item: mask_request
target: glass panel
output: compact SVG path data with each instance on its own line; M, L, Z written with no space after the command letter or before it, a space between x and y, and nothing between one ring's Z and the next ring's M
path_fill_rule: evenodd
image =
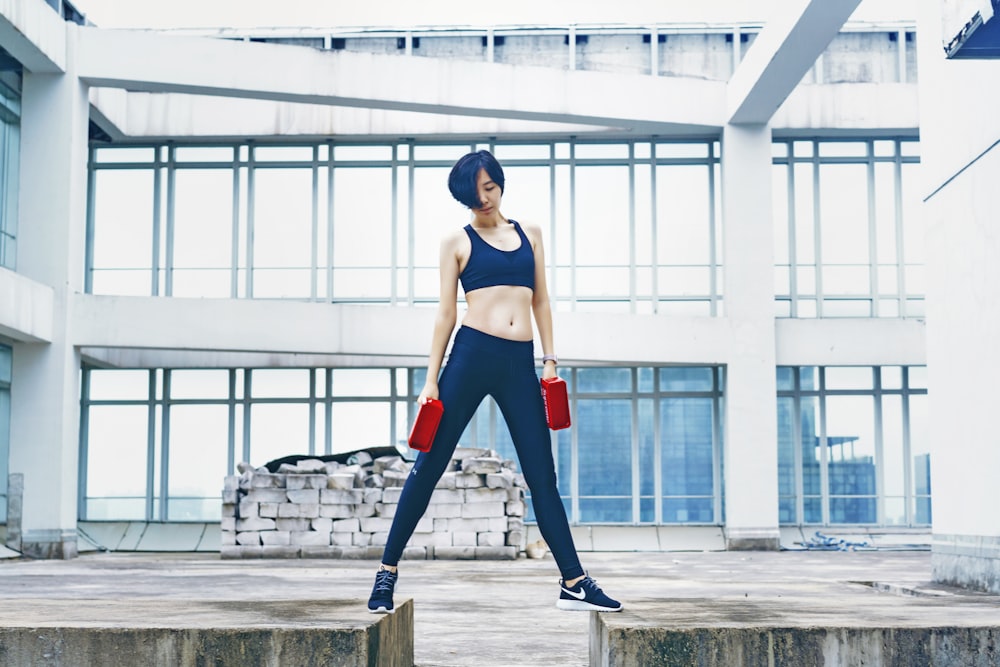
M631 392L631 371L627 368L581 368L576 371L577 393L592 393Z
M893 395L882 397L882 450L883 454L882 491L885 498L883 523L887 525L906 525L905 504L897 502L889 502L892 497L897 499L905 497L905 461L903 435L902 397Z
M819 145L819 154L823 157L867 157L867 142L847 142L839 141L837 142L821 142Z
M658 260L661 265L708 265L711 261L710 231L711 227L710 212L709 168L702 165L661 165L656 168L657 208L657 244Z
M549 247L551 244L549 223L551 191L550 184L550 167L525 167L513 166L504 168L506 182L502 200L502 208L506 215L516 220L540 226L545 247L548 251L546 258L551 258Z
M788 184L788 165L773 165L772 170L772 207L774 242L774 260L776 264L783 265L790 263L789 249Z
M639 399L638 403L639 475L639 493L643 496L653 496L655 488L655 440L654 401L650 399ZM642 517L643 521L652 520L652 516L648 519ZM654 506L650 505L651 511Z
M152 268L153 220L153 170L95 170L93 262L93 268Z
M597 158L612 159L616 158L621 159L628 158L628 144L598 144L578 143L575 147L575 157L578 159L599 159Z
M149 370L102 370L94 369L89 372L90 383L89 388L89 395L91 400L149 400Z
M628 265L630 261L628 234L623 231L628 228L629 192L628 168L624 167L601 166L597 167L585 166L576 168L575 192L576 196L576 217L574 226L577 264L595 266ZM609 235L609 229L623 230Z
M829 455L829 481L831 498L830 523L872 523L876 521L874 498L876 491L876 481L873 410L873 400L871 396L828 396L826 400L826 444ZM836 498L832 496L872 496L872 498Z
M307 404L252 404L250 408L250 463L255 467L260 467L273 460L291 455L310 454L309 431L309 413Z
M451 166L444 168L421 167L413 170L414 226L413 240L414 258L414 267L434 267L433 288L428 284L428 295L437 298L438 292L437 269L439 265L439 252L441 239L449 232L466 224L470 219L470 214L463 206L452 198L447 186L447 181ZM423 290L415 290L419 296L425 295Z
M313 148L310 146L256 146L254 149L254 159L258 161L311 161L313 156Z
M867 166L851 164L820 164L820 186L822 259L824 264L866 264L869 260Z
M170 408L170 440L169 444L168 495L171 500L178 497L217 500L222 478L227 474L227 455L229 443L229 411L227 405L175 405ZM197 512L204 509L202 503L177 504L168 502L168 520L205 520L209 518Z
M711 496L713 492L713 461L712 400L707 398L671 398L660 400L660 429L661 435L663 492L665 496L687 496L698 495ZM713 517L694 512L695 507L689 508L688 517L683 519L676 511L673 516L664 516L664 522L689 521L711 521Z
M391 375L387 369L332 369L333 381L332 388L333 396L340 397L389 397L391 388Z
M777 367L776 372L777 391L789 391L794 389L794 367Z
M846 390L869 389L873 388L873 375L871 367L827 367L825 373L825 389L830 390Z
M390 161L392 158L392 146L366 146L338 145L333 148L334 161ZM403 148L408 148L404 144Z
M911 389L920 388L927 389L926 374L926 366L912 366L907 368L908 374L908 385Z
M519 159L548 159L550 154L550 144L524 145L510 145L500 144L495 147L493 154L499 161ZM508 169L505 166L505 175Z
M679 143L660 143L656 144L656 158L709 158L709 144L700 142L696 143L681 142Z
M132 502L121 508L123 513L115 513L113 518L127 520L145 520L145 500L147 492L147 478L148 426L149 408L145 405L131 406L90 406L88 417L86 475L88 506L87 519L106 518L91 514L91 503L88 498L130 498Z
M415 145L413 148L413 159L419 161L434 161L443 160L453 163L470 151L470 146L467 144L463 145L438 146L432 145ZM446 179L439 184L444 185L447 193Z
M796 442L794 413L795 409L795 399L791 397L779 397L777 401L778 447L778 483L779 505L779 523L797 523L796 510L795 455ZM784 369L779 368L779 372Z
M205 290L212 282L201 279L188 281L174 281L172 296L229 297L231 291L229 270L233 263L232 232L233 174L232 170L199 170L176 170L175 175L175 205L173 227L173 266L177 269L220 269L214 290ZM208 277L201 273L200 278Z
M222 147L200 146L179 146L175 148L174 158L176 162L233 162L234 150L231 146Z
M625 496L623 500L607 499L596 499L587 504L586 513L581 499L581 521L596 522L609 521L614 522L631 521L632 465L631 438L631 401L618 399L590 400L577 400L577 434L580 456L578 464L580 496Z
M172 370L170 376L170 391L172 399L227 399L229 395L229 372L225 370Z
M799 163L793 165L794 187L795 240L796 263L807 264L815 262L814 190L814 184L813 180L814 168L811 163Z
M874 189L876 237L877 249L877 262L884 264L895 264L898 260L897 255L896 232L896 192L895 165L891 163L875 163L874 168Z
M251 395L255 398L303 398L308 397L310 388L308 371L304 369L253 369L251 379L252 384Z
M254 173L254 226L253 233L254 263L256 268L309 268L312 243L312 171L307 169L257 169Z
M924 241L925 237L924 218L921 212L921 183L918 164L902 164L901 168L902 216L904 229L903 236L903 257L906 264L920 264L924 262ZM908 288L909 293L921 293Z
M713 390L713 369L709 367L665 367L660 369L660 391L669 392L691 392L700 391L705 392Z
M391 403L387 402L337 402L333 404L332 439L333 452L341 452L370 447L383 447L392 445L391 421Z
M337 168L334 172L334 187L333 206L334 214L333 251L333 267L390 267L392 254L392 171L388 168ZM319 256L326 257L325 249Z
M881 368L881 385L883 390L893 390L902 388L902 368L898 366L887 366Z
M155 149L151 147L129 147L125 148L100 148L95 151L95 161L99 163L108 163L153 162L155 158Z
M932 520L930 452L931 443L928 437L927 395L910 395L909 400L910 427L909 432L910 439L909 448L912 464L912 468L914 503L914 523L918 525L930 525Z
M805 500L805 513L803 520L807 522L822 522L821 506L817 503L813 504L809 497L818 497L822 494L820 469L822 452L819 447L819 424L818 397L809 397L800 399L800 418L802 462L802 473L803 493Z

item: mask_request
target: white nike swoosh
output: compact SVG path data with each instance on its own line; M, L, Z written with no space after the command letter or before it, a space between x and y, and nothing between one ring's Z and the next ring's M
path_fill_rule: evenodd
M581 591L578 593L572 591L562 586L562 591L579 600L585 599L586 595L585 591Z

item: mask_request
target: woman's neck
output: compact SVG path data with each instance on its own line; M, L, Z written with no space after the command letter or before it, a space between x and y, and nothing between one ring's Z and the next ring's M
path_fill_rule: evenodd
M498 227L505 224L508 224L508 220L498 211L495 211L486 216L482 216L475 212L472 222L473 227L482 228Z

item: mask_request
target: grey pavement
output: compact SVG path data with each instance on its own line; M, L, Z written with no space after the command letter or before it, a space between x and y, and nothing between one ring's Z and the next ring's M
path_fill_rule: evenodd
M929 551L871 551L851 552L791 551L779 552L581 552L582 564L607 592L623 601L626 608L614 622L683 626L796 624L851 625L889 621L904 625L1000 625L1000 597L932 585ZM258 623L334 625L347 617L368 615L365 606L377 561L348 560L221 560L217 554L96 553L68 561L0 560L0 626L17 626L92 623L142 627L172 621L208 627ZM554 605L558 592L558 572L551 557L510 561L402 561L396 600L414 599L414 657L418 667L473 665L480 667L520 665L581 666L589 664L589 613L559 611Z

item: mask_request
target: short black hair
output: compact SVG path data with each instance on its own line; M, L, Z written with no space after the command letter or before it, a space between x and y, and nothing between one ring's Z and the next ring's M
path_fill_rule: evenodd
M488 150L481 150L476 152L466 154L455 163L450 173L448 181L449 190L456 200L471 209L479 208L481 204L478 194L477 182L480 169L485 169L489 176L499 187L503 194L505 181L503 169L494 156Z

